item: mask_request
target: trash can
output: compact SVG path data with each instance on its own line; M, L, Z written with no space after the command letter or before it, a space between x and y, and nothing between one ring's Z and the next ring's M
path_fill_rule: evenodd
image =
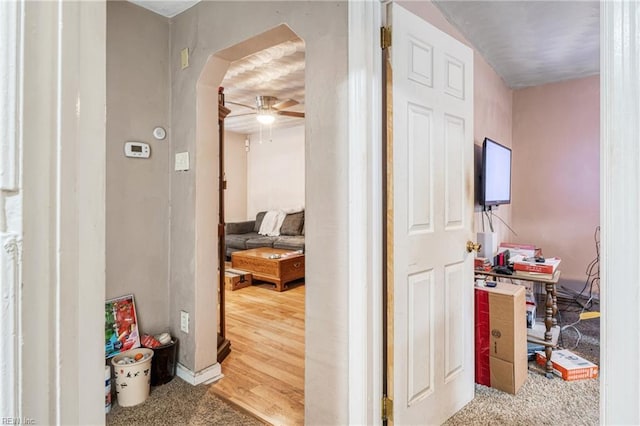
M128 407L140 404L146 400L149 395L153 350L145 348L140 348L127 351L113 357L111 362L114 368L117 399L119 405L123 407Z
M165 384L171 381L174 377L176 372L177 360L176 361L178 339L173 339L172 341L164 345L153 348L154 356L154 360L151 369L151 386L157 386Z

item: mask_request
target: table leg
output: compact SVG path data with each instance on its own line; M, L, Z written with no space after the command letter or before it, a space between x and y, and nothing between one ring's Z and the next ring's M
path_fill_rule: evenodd
M551 283L546 283L545 287L546 291L545 327L546 328L544 337L546 342L548 343L545 347L545 353L547 361L546 364L546 376L549 378L553 377L553 366L551 361L552 351L552 333L551 329L554 324L555 315L554 314L554 309L557 310L557 306L554 302L554 285Z
M552 285L553 306L552 317L553 325L554 327L558 325L557 320L557 310L558 312L557 303L557 296L556 285Z

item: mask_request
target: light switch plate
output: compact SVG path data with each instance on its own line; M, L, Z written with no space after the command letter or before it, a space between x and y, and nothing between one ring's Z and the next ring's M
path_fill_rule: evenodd
M182 152L180 153L176 153L175 156L174 170L177 171L184 171L189 170L189 153L187 152Z
M185 48L181 50L181 68L184 69L188 67L189 65L189 49L187 48Z

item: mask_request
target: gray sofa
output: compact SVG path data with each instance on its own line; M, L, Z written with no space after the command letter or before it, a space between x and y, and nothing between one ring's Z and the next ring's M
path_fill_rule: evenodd
M250 221L229 223L225 224L225 237L226 255L229 259L232 252L262 247L270 247L295 251L300 250L304 251L305 247L304 238L304 211L287 214L280 229L280 236L266 236L258 234L263 219L266 212L260 212L256 215L256 219Z

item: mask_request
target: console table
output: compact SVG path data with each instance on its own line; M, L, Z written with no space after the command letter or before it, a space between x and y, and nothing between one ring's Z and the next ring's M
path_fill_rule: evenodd
M553 366L551 361L552 349L557 346L560 330L557 323L557 299L556 288L560 275L560 270L556 270L552 277L548 278L528 273L523 273L516 271L511 275L487 271L474 270L475 275L479 275L516 280L527 281L544 285L546 293L544 327L536 325L533 329L527 329L527 341L537 343L545 346L546 364L546 377L553 378Z

